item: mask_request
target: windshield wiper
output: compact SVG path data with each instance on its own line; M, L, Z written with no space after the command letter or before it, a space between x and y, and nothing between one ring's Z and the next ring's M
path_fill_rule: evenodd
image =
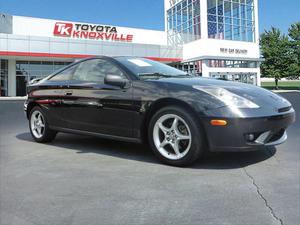
M153 72L155 73L138 73L138 76L141 77L154 77L152 76L157 77L165 77L170 78L168 77L173 77L173 76L157 72Z
M187 73L185 74L181 74L174 76L177 77L191 77L193 76Z

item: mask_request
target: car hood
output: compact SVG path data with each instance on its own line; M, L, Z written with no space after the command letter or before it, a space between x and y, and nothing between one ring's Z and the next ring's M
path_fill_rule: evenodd
M237 82L219 80L207 78L164 78L155 81L160 82L188 86L192 87L195 85L203 87L212 86L223 88L229 91L245 98L255 103L261 107L270 107L277 112L279 109L291 106L291 103L284 98L272 92L260 87L254 85ZM199 90L194 89L197 91Z

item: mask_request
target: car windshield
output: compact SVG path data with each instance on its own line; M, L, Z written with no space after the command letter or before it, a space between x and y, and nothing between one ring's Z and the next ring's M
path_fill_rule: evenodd
M126 67L133 73L138 77L141 79L161 78L180 77L186 77L191 76L185 72L182 71L162 63L161 63L151 60L143 58L127 57L116 57L115 59L121 63Z

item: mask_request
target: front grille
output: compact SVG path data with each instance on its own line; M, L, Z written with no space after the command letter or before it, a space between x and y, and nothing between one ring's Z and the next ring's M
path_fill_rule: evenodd
M281 139L285 134L285 129L283 128L276 130L271 130L259 133L252 133L252 134L254 138L251 140L249 140L249 135L250 134L246 135L246 139L248 144L254 144L267 145L273 143L275 143Z
M272 142L276 141L282 137L285 131L285 129L281 129L275 132L272 132L271 136L268 138L268 142Z

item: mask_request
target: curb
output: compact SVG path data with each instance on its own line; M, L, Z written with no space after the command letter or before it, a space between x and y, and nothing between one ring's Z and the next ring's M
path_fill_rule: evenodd
M300 90L271 90L272 92L279 93L286 93L293 92L300 93Z
M0 97L0 101L17 101L15 100L19 101L17 100L22 101L26 100L26 96L24 97Z

